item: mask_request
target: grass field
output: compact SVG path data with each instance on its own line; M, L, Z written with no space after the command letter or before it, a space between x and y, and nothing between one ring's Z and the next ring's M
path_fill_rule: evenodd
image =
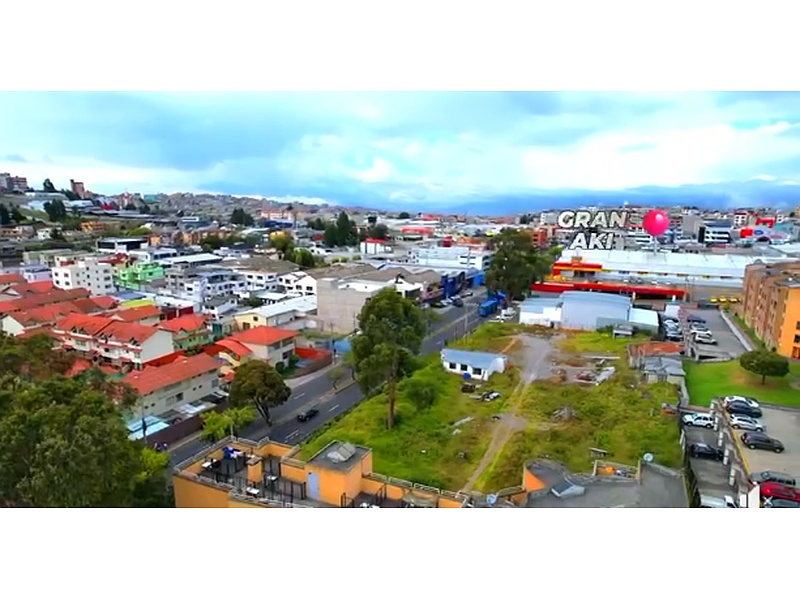
M790 374L783 378L768 378L762 386L760 377L749 373L741 368L737 360L720 363L697 363L686 360L684 364L687 388L693 405L702 406L710 406L711 399L716 396L739 395L752 396L763 402L780 405L800 407L800 365L790 362Z
M574 472L588 472L593 465L590 448L599 448L609 452L608 458L616 462L633 465L647 452L654 454L656 462L668 466L679 467L681 459L678 428L674 416L662 416L662 403L675 404L677 390L670 384L645 385L640 383L638 375L630 370L623 359L615 363L617 373L614 378L598 386L537 382L526 388L518 413L527 419L529 424L526 430L515 433L490 467L479 480L477 487L486 493L520 484L524 462L539 457L549 457L563 462ZM622 356L631 340L612 339L611 334L596 333L573 334L557 343L562 352ZM576 415L565 422L557 418L553 414L565 407L573 409Z
M351 411L324 428L303 446L300 457L308 459L331 441L339 440L373 448L373 468L378 473L457 492L477 467L491 440L492 416L502 411L505 403L518 383L518 373L515 369L496 375L482 388L500 391L503 397L492 402L482 402L460 391L462 381L458 376L443 372L438 355L430 358L426 366L414 373L413 379L436 388L436 398L431 407L419 408L406 395L406 385L399 385L395 426L391 431L386 429L387 406L386 397L382 394L364 401ZM456 426L452 424L472 416L472 421ZM480 331L475 335L479 339L487 333ZM465 345L477 345L476 341L467 341Z

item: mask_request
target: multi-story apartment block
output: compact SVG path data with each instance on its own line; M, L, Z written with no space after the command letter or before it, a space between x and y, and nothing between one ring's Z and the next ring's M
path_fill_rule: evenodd
M57 322L52 331L63 349L75 352L84 357L118 366L127 366L140 370L146 364L175 352L172 334L157 327L124 322L107 317L77 314L72 314Z
M52 276L53 284L58 288L68 290L83 288L88 289L92 295L106 295L114 292L116 288L113 281L114 271L113 265L96 258L86 258L73 261L63 261L52 269Z
M317 287L315 278L300 271L279 275L278 280L279 290L288 293L295 293L303 295L315 295Z
M191 299L199 302L217 296L243 294L247 292L247 285L244 277L231 270L211 267L201 267L197 268L187 267L174 267L166 269L164 275L166 288L178 297Z
M146 248L148 244L148 239L143 237L138 237L134 238L107 238L101 239L96 242L96 248L98 252L108 254L126 254L133 250L138 250Z
M80 199L86 197L86 191L85 186L83 182L76 181L74 180L70 180L71 189L72 193L77 195Z
M473 268L484 271L490 267L493 253L487 250L477 250L471 247L454 246L448 247L415 247L409 254L409 263L425 266L452 268L456 269Z
M755 263L746 267L744 281L744 293L740 309L741 318L755 333L766 346L787 357L800 360L800 261L771 264Z

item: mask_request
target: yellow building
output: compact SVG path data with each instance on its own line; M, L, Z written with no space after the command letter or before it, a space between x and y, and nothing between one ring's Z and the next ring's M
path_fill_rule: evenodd
M744 294L739 312L742 319L766 346L784 356L795 359L800 359L800 261L771 264L755 263L746 267L744 281Z
M280 507L299 508L402 507L427 508L461 508L466 506L470 498L464 494L449 492L386 477L372 472L372 449L334 441L306 462L296 459L300 446L291 447L268 440L260 442L228 438L177 466L173 479L176 508L276 508Z

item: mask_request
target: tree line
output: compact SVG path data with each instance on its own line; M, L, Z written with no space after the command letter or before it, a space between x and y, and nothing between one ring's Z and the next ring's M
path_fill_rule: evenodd
M24 339L1 335L0 340L0 506L11 507L87 508L104 507L173 507L167 477L168 455L158 452L130 439L124 415L138 400L137 394L130 388L110 380L98 369L89 369L73 379L66 376L75 360L71 355L53 349L51 337L42 335Z

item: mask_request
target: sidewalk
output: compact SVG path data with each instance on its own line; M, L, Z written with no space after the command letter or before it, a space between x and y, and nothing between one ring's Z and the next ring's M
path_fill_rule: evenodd
M292 390L319 377L324 375L334 367L341 366L343 362L343 358L340 356L335 359L333 363L323 368L303 376L285 380L285 382Z

